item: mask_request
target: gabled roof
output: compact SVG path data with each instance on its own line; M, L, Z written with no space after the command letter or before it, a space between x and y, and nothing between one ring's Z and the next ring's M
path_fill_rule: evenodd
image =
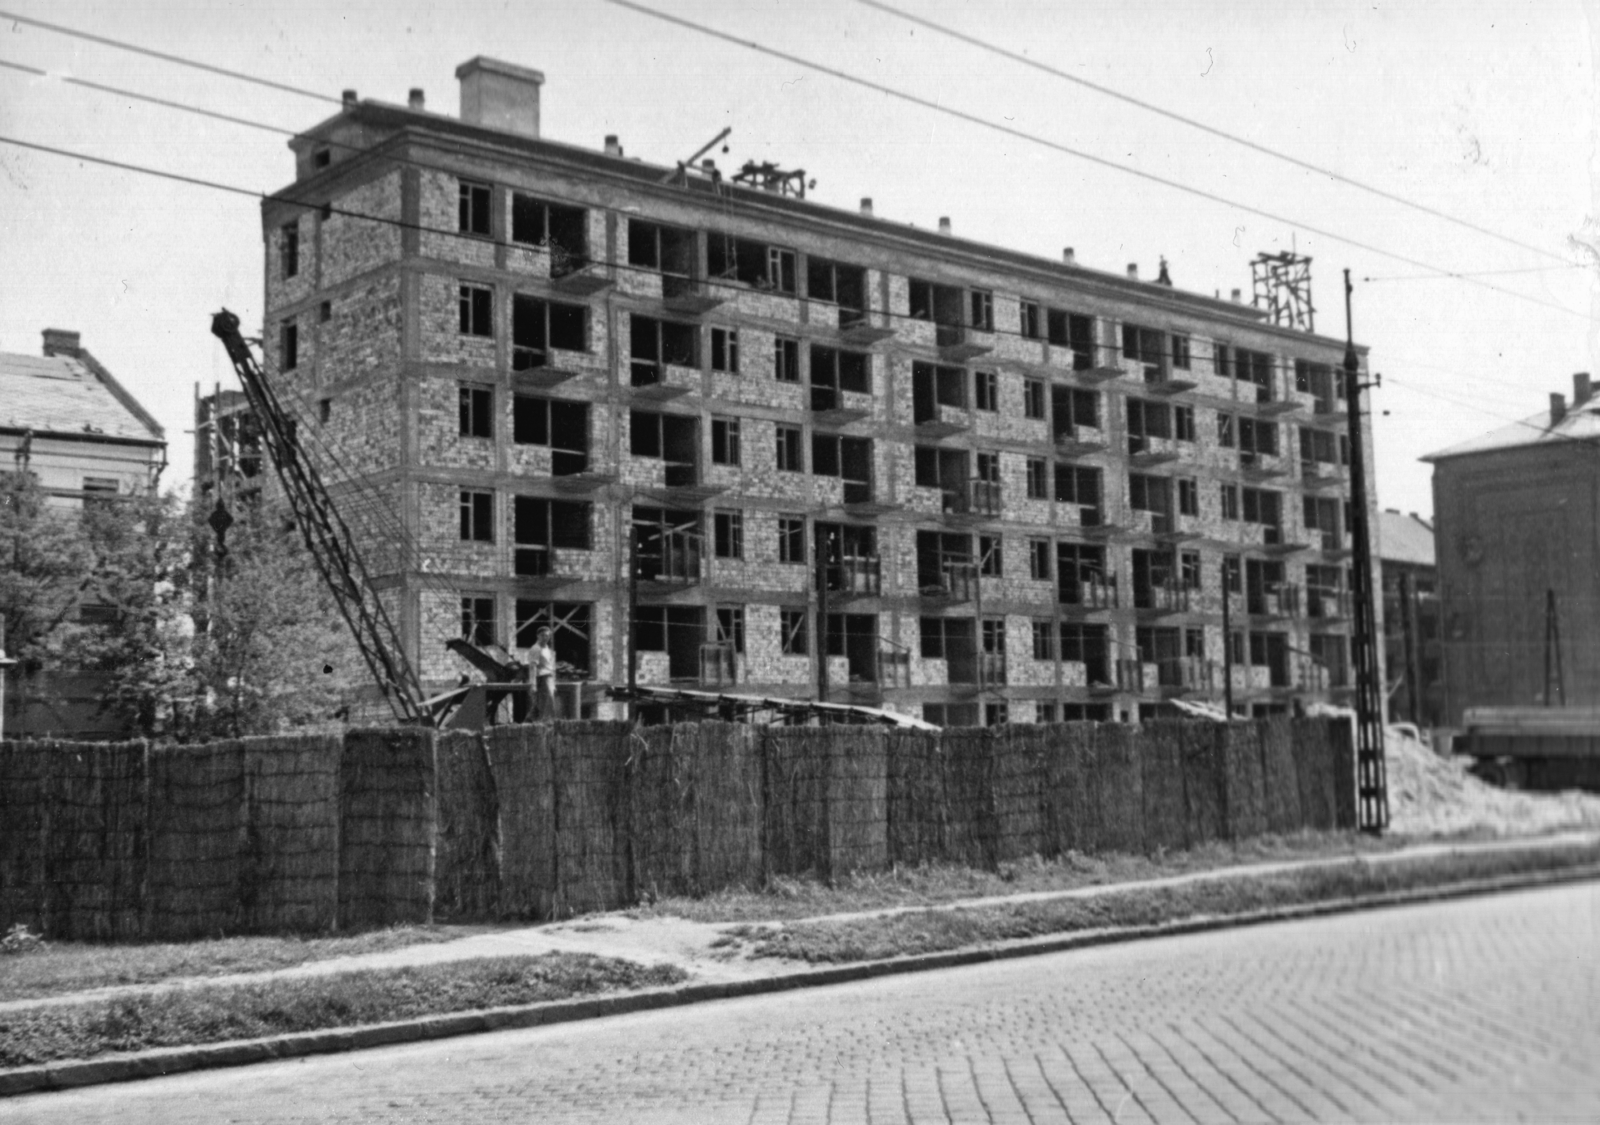
M1479 437L1424 456L1420 460L1430 462L1463 455L1567 441L1584 441L1600 439L1600 399L1592 399L1581 406L1568 410L1560 422L1551 427L1549 412L1543 412L1499 428Z
M76 358L63 355L46 356L0 353L0 429L66 437L129 441L144 444L165 444L164 430L86 350Z
M1385 510L1379 513L1379 556L1381 561L1428 566L1436 565L1435 541L1432 524L1413 514L1404 514L1397 511Z

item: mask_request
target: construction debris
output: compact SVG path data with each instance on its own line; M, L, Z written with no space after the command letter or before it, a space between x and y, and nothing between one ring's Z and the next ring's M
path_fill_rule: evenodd
M1571 791L1556 793L1519 792L1492 787L1467 772L1472 759L1463 756L1441 757L1425 742L1390 727L1386 739L1387 775L1392 833L1417 836L1491 835L1496 836L1525 835L1582 827L1600 827L1600 795Z

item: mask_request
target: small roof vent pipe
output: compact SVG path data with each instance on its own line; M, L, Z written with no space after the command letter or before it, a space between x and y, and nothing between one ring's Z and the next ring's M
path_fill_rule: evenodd
M860 214L871 217L874 213L873 205L873 201L871 197L861 197L859 206Z
M1062 252L1063 264L1070 266L1076 266L1075 251L1073 247L1065 247Z
M349 108L354 107L358 100L357 91L354 89L345 89L342 93L342 103L345 108Z
M1138 263L1128 263L1127 268L1127 277L1132 280L1139 280Z
M939 234L947 236L951 235L952 231L951 219L947 216L943 216L939 218Z
M606 134L604 141L604 151L606 155L613 157L620 157L624 154L617 134Z
M1242 290L1239 288L1233 288L1231 291L1231 300L1235 303L1242 303Z
M409 108L416 111L422 111L425 107L425 97L423 88L411 88L409 92L408 103Z
M1553 428L1558 425L1564 420L1566 413L1566 406L1564 396L1560 393L1552 392L1550 396L1550 427Z

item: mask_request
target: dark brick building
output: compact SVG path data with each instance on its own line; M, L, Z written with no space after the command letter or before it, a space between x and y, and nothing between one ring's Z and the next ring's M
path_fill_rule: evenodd
M627 157L615 137L593 150L539 136L540 74L480 57L460 67L462 117L357 99L293 141L297 180L264 204L268 367L303 414L307 443L322 451L426 681L451 681L462 668L441 642L459 634L524 645L541 622L554 625L559 659L599 684L626 682L630 611L641 684L702 686L887 706L947 723L1142 716L1179 697L1221 699L1223 573L1229 567L1239 705L1265 711L1336 696L1349 686L1348 444L1337 370L1344 342L1273 325L1256 308L1139 279L962 240L803 198L804 185L777 169L661 168Z

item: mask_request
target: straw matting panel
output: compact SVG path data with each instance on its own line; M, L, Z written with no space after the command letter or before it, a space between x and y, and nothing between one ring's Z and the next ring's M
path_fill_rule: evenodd
M1226 731L1224 725L1213 722L1179 723L1178 730L1179 760L1184 779L1186 833L1189 847L1226 838L1228 821L1225 752Z
M47 759L43 744L35 742L0 742L0 933L19 923L41 931L45 888L45 771Z
M1029 724L1014 724L998 728L991 739L993 800L996 829L995 859L1003 861L1039 854L1044 850L1044 813L1045 759L1049 742L1046 728Z
M705 722L693 729L696 747L692 770L694 862L691 884L694 893L702 894L729 887L750 887L759 883L762 875L763 785L759 730L747 724ZM883 815L880 807L877 816L881 831Z
M1258 725L1250 722L1231 722L1222 725L1221 738L1227 838L1237 840L1259 835L1266 829L1265 795Z
M1097 792L1100 814L1099 851L1139 853L1145 846L1144 810L1141 766L1136 728L1127 724L1107 723L1097 725L1095 735Z
M834 879L853 871L880 870L888 866L887 811L887 762L882 729L875 727L837 725L820 728L831 737L833 745L827 810L828 824L828 875Z
M762 750L764 762L764 855L768 875L828 874L828 816L827 803L831 770L829 761L833 742L827 730L820 728L768 726L762 729Z
M436 738L438 810L435 916L457 918L488 918L497 915L499 880L499 819L497 794L482 733L473 731L441 731Z
M1095 723L1077 722L1051 725L1045 728L1047 742L1044 787L1045 853L1053 856L1075 851L1083 853L1097 850L1100 833L1100 810L1095 791L1096 756L1094 747Z
M435 811L436 774L434 732L423 727L353 730L346 734L340 772L340 810L338 914L340 928L350 930L431 921L434 891L436 818Z
M1303 825L1292 721L1288 716L1272 716L1258 723L1262 761L1266 830L1275 833L1297 832Z
M337 925L340 891L341 801L340 772L345 740L332 734L249 738L243 740L247 839L240 885L244 927L251 932L326 931Z
M616 908L629 903L626 808L627 763L635 745L630 725L620 722L572 722L551 723L556 800L555 817L556 830L557 882L553 906L557 917Z
M146 936L154 939L179 940L241 932L245 925L241 900L247 840L244 746L234 740L206 744L151 747L149 758L149 856Z
M1335 827L1341 829L1355 829L1358 823L1356 753L1354 723L1345 719L1330 717L1323 720L1327 724L1331 746L1335 807Z
M885 733L887 785L887 842L889 861L895 864L919 864L942 857L942 843L946 830L941 741L938 732L911 730L892 730Z
M997 829L993 797L993 762L990 731L981 727L945 728L941 736L943 752L946 835L943 850L944 857L951 861L971 866L992 869L996 863Z
M692 893L694 873L693 822L695 811L694 772L699 745L698 727L692 723L633 728L629 763L627 808L631 879L634 896L649 898Z
M147 746L142 742L99 744L57 743L49 759L46 787L46 891L43 929L48 935L73 940L109 940L137 938L142 931L147 799Z
M1145 848L1150 851L1183 849L1190 845L1183 759L1185 728L1197 724L1170 720L1144 723L1135 732L1140 762Z
M498 798L500 854L500 911L502 916L543 921L554 916L554 898L557 882L555 840L555 792L550 723L488 727L483 736Z
M1341 720L1321 718L1298 718L1291 721L1291 737L1295 759L1303 826L1308 829L1331 830L1336 824L1336 804L1334 728Z

